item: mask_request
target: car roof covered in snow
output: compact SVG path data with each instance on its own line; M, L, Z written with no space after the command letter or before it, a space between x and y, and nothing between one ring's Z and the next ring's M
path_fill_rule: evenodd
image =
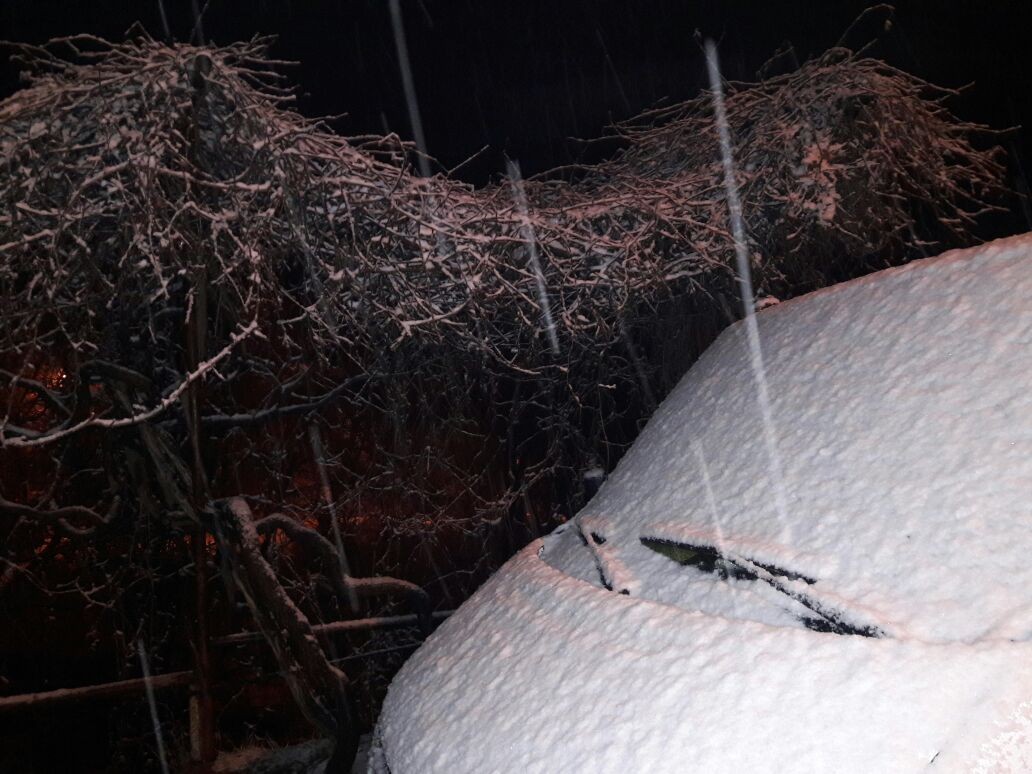
M810 578L813 595L839 603L891 636L937 641L1032 638L1032 333L1032 235L1023 235L910 263L768 308L756 315L770 409L766 423L745 323L728 328L670 393L617 468L577 519L606 542L599 554L611 583L635 595L649 582L643 537L709 547Z

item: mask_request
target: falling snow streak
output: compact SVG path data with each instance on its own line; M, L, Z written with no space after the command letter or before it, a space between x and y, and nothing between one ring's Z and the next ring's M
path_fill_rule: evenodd
M157 711L155 696L147 656L142 638L137 638L137 650L144 679L149 708L152 720L156 743L159 760L163 774L168 774L169 771L164 746L160 722Z
M431 176L426 144L421 117L417 100L401 10L399 0L390 0L390 5L393 33L402 79L402 84L414 139L419 153L418 161L421 174L425 177Z
M207 10L211 0L207 0L202 10L199 8L197 0L191 0L191 8L194 21L194 25L189 38L191 41L195 41L202 46L206 45L206 39L203 24L203 17Z
M609 70L615 82L618 93L625 109L630 113L632 109L619 74L615 66L611 57L603 35L601 29L596 26L596 37L601 47Z
M704 45L723 166L724 180L731 220L737 270L750 355L751 366L756 385L757 397L762 417L764 438L774 493L776 511L783 530L787 531L789 527L783 472L772 415L769 393L755 312L752 282L741 204L736 183L730 133L725 109L723 92L716 47L712 40L707 40Z
M432 176L429 160L428 150L416 93L399 0L390 0L390 6L393 33L409 119L417 149L417 161L422 178L428 178ZM447 244L440 229L435 229L435 247L438 257L447 254ZM430 194L430 210L437 211L437 197ZM422 208L425 216L430 215L425 201Z
M637 349L621 314L618 318L618 326L620 334L632 363L646 404L650 412L654 412L658 405L655 395L651 388L645 368L638 354Z
M536 237L530 220L525 191L518 162L508 160L507 165L514 198L522 223L521 230L523 239L527 247L528 262L534 275L539 303L552 352L558 356L560 349L546 284L538 254Z
M708 509L713 522L714 534L716 541L717 547L722 555L728 555L725 536L715 496L709 471L709 467L704 454L701 442L697 439L692 439L692 448L700 471ZM736 618L741 618L740 606L737 595L731 595L732 610Z
M309 439L319 473L321 494L328 511L341 573L344 578L351 578L351 574L345 553L327 468L324 449L321 435L318 425L313 422L309 427ZM359 611L358 597L354 585L349 583L347 587L349 609L355 614Z
M158 0L159 13L166 42L171 43L173 40L170 27L163 0Z

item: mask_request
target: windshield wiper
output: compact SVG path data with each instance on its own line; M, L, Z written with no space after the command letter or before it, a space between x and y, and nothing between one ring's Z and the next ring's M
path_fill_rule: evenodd
M654 537L641 537L640 542L646 547L684 566L692 566L703 572L714 574L723 579L733 578L740 580L763 582L807 608L813 614L800 616L799 620L809 629L816 631L871 637L883 637L885 632L874 626L850 622L844 619L842 614L810 596L786 585L784 581L800 581L812 586L817 580L799 573L737 555L730 555L711 545L685 543Z

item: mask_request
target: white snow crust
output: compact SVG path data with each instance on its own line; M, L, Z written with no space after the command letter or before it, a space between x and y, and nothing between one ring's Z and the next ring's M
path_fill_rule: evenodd
M894 636L934 641L1032 638L1032 341L1032 234L915 262L771 307L757 315L789 514L788 524L778 518L743 325L732 326L712 345L660 407L620 465L578 518L606 521L605 548L626 571L620 582L638 596L660 593L665 580L650 572L652 552L639 544L644 535L713 544L817 578L812 595L838 598Z
M504 567L409 660L391 687L378 730L392 774L419 772L477 773L504 772L680 773L697 771L798 772L918 772L935 757L934 771L969 772L983 753L972 741L1019 729L1012 716L1032 694L1032 646L1028 643L939 644L827 634L702 614L606 591L560 573L539 559L537 542ZM1032 748L1026 722L1024 744L1002 746L1028 758ZM1019 773L1029 768L987 769Z
M771 307L757 315L789 519L779 520L744 328L726 330L668 397L608 481L576 519L511 560L416 652L392 683L378 727L383 757L393 774L436 772L674 772L724 770L759 772L1029 772L1032 765L1032 234L916 262ZM687 568L641 545L642 537L713 547L765 575L764 565L801 576L779 576L780 584L885 635L877 638L809 631L799 623L807 608L767 583Z

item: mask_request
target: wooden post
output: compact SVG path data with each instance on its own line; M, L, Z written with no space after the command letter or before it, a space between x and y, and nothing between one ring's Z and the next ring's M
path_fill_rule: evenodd
M211 692L212 672L207 615L208 611L206 529L200 523L195 529L191 539L195 576L194 599L194 649L196 680L189 707L191 754L193 761L203 767L215 760L217 752L213 701ZM190 387L184 397L192 450L192 499L196 514L201 514L208 499L207 478L201 449L200 396L200 383L195 381ZM186 339L186 355L188 371L194 370L206 355L207 309L206 277L203 269L196 274L193 310L187 324Z
M208 602L205 539L206 531L199 526L192 537L193 558L195 571L195 620L194 637L195 677L189 703L191 757L194 762L204 765L211 763L216 757L216 746L213 703L211 691L211 661L207 620L207 608Z

